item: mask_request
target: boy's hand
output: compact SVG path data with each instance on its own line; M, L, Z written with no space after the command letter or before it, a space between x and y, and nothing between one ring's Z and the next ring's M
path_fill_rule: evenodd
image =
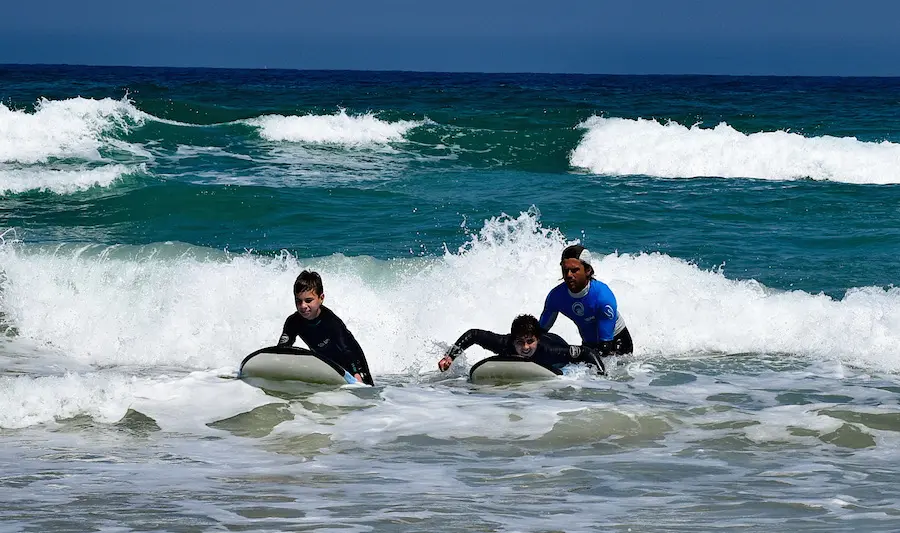
M578 360L581 356L584 349L582 346L570 345L569 348L569 356L572 361Z
M438 367L441 372L448 370L452 364L453 360L448 354L442 358L438 363Z

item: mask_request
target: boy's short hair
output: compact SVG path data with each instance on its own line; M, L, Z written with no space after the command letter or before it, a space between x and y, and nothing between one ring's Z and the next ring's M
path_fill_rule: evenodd
M511 327L511 334L514 340L517 339L532 335L539 338L541 331L539 321L532 315L524 314L516 317L513 321Z
M316 295L321 296L324 292L323 283L321 277L317 272L305 270L299 274L294 283L293 288L294 295L296 295L308 291L313 291Z

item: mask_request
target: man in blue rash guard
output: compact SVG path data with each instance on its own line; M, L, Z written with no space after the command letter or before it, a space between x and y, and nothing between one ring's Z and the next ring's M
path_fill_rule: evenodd
M563 251L560 263L564 282L553 288L548 295L540 319L540 325L543 331L549 331L560 313L572 320L577 326L584 345L594 348L603 356L628 354L633 352L632 338L618 309L616 299L610 288L604 283L593 278L594 271L591 265L591 253L582 245L571 245Z
M597 371L601 374L605 373L603 365L594 349L582 346L570 346L560 336L550 333L542 333L537 319L531 315L520 315L512 322L510 334L501 334L479 329L469 329L446 351L445 355L438 363L439 370L443 372L449 369L454 359L474 343L498 355L517 356L550 369L559 369L573 362L582 360L599 367Z

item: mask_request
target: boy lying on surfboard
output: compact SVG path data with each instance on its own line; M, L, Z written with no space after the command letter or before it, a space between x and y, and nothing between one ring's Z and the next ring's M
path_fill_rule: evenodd
M596 350L584 346L570 345L557 335L550 333L542 333L538 320L534 316L525 314L517 317L513 320L510 334L501 334L479 329L469 329L447 351L438 364L439 371L443 372L449 369L454 359L474 343L498 355L518 356L549 369L559 369L568 364L575 362L584 362L596 366L600 374L604 373L605 369Z

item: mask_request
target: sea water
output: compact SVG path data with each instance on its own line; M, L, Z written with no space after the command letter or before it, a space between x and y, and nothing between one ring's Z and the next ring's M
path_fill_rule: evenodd
M4 66L0 68L0 529L4 531L716 531L893 531L897 529L900 361L900 79L442 74ZM610 362L610 376L597 378L576 364L555 381L480 387L466 382L468 367L489 354L474 346L443 375L435 367L445 348L469 327L505 332L518 313L540 314L545 295L560 280L559 253L574 241L591 248L596 276L611 286L635 342L635 354ZM322 273L327 305L345 321L365 351L377 387L308 388L287 392L258 389L236 378L243 356L276 341L293 306L292 282L304 268ZM561 316L553 330L571 342L580 342L573 324Z

